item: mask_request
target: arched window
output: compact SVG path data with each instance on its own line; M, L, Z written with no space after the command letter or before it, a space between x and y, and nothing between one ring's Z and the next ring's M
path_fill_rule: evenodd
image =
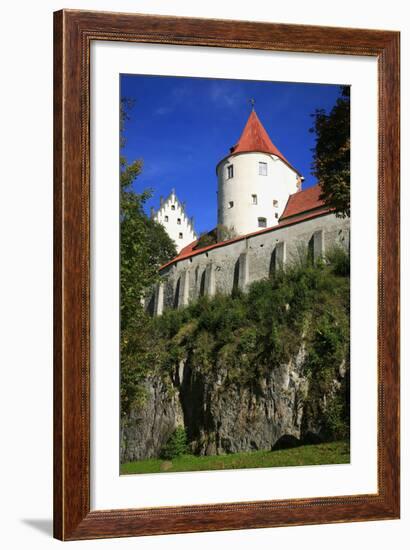
M234 201L229 201L228 206L229 208L233 208L234 206Z
M169 219L168 214L167 216L166 214L164 219L166 223L167 221L168 223Z
M179 217L177 220L177 224L180 225L181 225L181 220Z
M183 234L181 231L179 234L179 239L183 239Z

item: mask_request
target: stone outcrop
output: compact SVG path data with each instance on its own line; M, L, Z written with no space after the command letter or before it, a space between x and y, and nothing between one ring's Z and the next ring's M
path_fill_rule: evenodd
M192 443L192 451L202 455L230 453L264 449L268 451L283 434L291 434L299 438L303 409L301 405L307 393L307 380L300 375L303 364L304 352L302 348L295 359L245 384L229 381L229 372L227 368L218 368L216 372L204 376L201 371L186 363L181 388L181 401L189 439Z
M141 406L132 408L128 416L121 421L121 461L129 461L157 457L177 425L183 423L181 407L177 390L170 384L166 382L160 377L153 377L146 380L144 386L145 399Z
M204 370L201 365L194 364L190 355L177 365L173 374L168 380L152 378L146 381L146 399L142 410L134 409L122 423L121 461L128 461L156 457L177 426L185 425L192 453L202 455L211 455L260 450L270 450L288 440L294 443L305 441L316 442L326 438L323 432L323 415L326 410L326 401L341 389L346 373L343 365L335 366L334 381L330 396L320 394L314 380L310 381L304 370L306 355L304 344L287 364L276 365L245 383L231 378L229 368L221 366Z

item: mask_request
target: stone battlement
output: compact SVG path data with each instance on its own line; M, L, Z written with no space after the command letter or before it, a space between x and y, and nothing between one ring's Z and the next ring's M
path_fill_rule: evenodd
M147 310L154 315L161 315L164 309L183 307L196 300L202 295L213 296L217 294L229 295L236 289L245 290L250 283L269 277L277 269L298 259L300 254L310 250L313 259L320 258L335 245L342 246L348 251L350 246L350 220L338 218L332 213L327 212L305 220L273 227L269 230L244 237L203 251L199 250L193 255L175 261L161 269L162 280L145 301Z

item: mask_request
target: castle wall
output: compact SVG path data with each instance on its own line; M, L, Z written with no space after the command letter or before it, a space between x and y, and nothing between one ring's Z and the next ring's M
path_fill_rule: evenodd
M336 244L341 245L349 251L350 243L350 220L337 218L333 213L321 216L252 236L202 252L192 257L181 260L163 269L161 273L162 282L155 291L155 314L161 314L164 309L182 307L195 300L201 295L230 294L237 288L244 290L251 283L268 277L273 270L297 260L298 256L309 249L315 259L322 256Z

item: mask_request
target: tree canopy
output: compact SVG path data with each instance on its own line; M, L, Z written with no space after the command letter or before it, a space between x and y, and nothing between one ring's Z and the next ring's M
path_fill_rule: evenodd
M121 241L120 247L121 255L121 328L126 329L134 322L143 309L141 303L146 290L159 278L158 268L176 255L175 245L161 225L146 215L144 211L144 204L151 196L153 192L149 189L144 190L139 193L135 191L133 185L143 168L143 163L141 159L135 160L129 163L122 154L120 160L120 207ZM124 133L124 126L129 117L129 112L133 105L132 101L123 99L121 105L121 150L125 145Z
M151 195L151 189L146 189L136 193L134 185L143 168L143 163L141 159L129 162L122 153L120 159L120 258L121 328L120 346L121 350L121 405L124 412L129 404L128 397L130 393L137 396L141 393L141 384L152 362L150 355L152 348L152 336L150 332L150 321L142 302L146 292L159 278L158 268L176 255L175 245L161 225L146 215L144 211L144 205ZM133 105L133 101L121 100L121 134L120 138L121 154L125 144L124 127Z
M328 114L322 109L317 109L313 115L314 119L314 125L310 131L316 134L316 144L313 150L314 156L312 167L312 173L317 179L322 189L321 198L330 207L334 209L337 216L342 218L350 216L350 86L340 86L340 96Z

